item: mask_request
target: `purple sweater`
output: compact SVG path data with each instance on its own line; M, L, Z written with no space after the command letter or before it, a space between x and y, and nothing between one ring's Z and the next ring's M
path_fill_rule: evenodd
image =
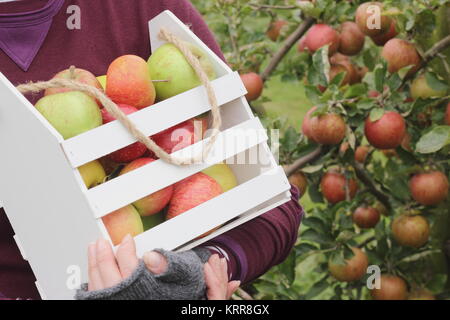
M109 63L119 56L126 54L134 54L147 59L150 54L150 49L147 22L164 10L170 10L184 22L217 54L223 58L220 48L202 18L187 0L104 0L100 1L76 0L24 0L16 2L0 3L0 69L15 85L27 81L48 80L57 72L72 65L89 70L97 75L105 74ZM231 277L246 283L260 276L273 266L280 263L286 258L296 241L299 227L303 212L298 203L298 191L292 187L292 201L210 241L205 245L211 250L227 257ZM4 212L0 208L0 297L39 299L34 283L34 277L28 263L22 259L13 239L13 231ZM72 13L66 13L69 5L78 5L81 9L81 29L70 30L65 24Z

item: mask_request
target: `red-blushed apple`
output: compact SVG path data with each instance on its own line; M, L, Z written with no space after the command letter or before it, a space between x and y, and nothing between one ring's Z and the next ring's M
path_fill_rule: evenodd
M134 237L144 232L143 224L140 216L138 212L132 205L128 205L107 215L102 218L102 220L114 245L119 245L122 241L125 236L130 235Z
M222 188L218 182L206 174L200 172L179 182L175 185L173 194L167 213L167 219L171 219L209 200L210 200L223 193Z
M86 70L77 68L67 69L60 72L55 75L52 79L59 79L72 80L88 85L92 86L102 91L103 91L103 87L96 77L90 72ZM54 94L59 93L74 91L73 89L65 88L50 88L46 89L44 95L46 96ZM101 103L96 99L94 98L99 106L102 107Z
M353 214L352 218L355 224L359 227L363 229L374 228L379 221L380 219L380 213L375 208L369 207L358 207Z
M366 137L370 144L379 149L394 149L401 145L405 135L406 131L406 126L404 118L398 113L393 111L390 111L385 113L380 119L372 122L369 116L365 122L365 133Z
M311 130L311 116L317 109L317 107L312 107L306 114L303 120L302 127L302 133L309 139L314 141Z
M94 160L94 161L88 163L84 165L79 167L78 169L87 188L92 188L104 182L106 178L106 173L102 165L98 160Z
M388 41L397 36L396 26L395 21L392 21L389 30L386 32L376 36L372 36L371 38L376 45L379 46L384 46Z
M283 20L276 20L271 23L266 33L266 34L273 42L277 41L281 33L283 28L288 25L287 21Z
M200 117L194 118L184 122L172 127L152 136L153 141L166 152L169 154L185 148L196 143L201 141L203 139L204 135L208 128L208 116L205 115Z
M371 149L367 146L360 146L356 149L355 154L355 161L356 161L363 164L364 163L365 163L370 150Z
M425 245L428 241L430 233L430 227L428 221L423 216L417 215L410 215L404 214L394 219L391 227L393 236L398 243L403 246L407 246L415 248L419 248Z
M262 78L257 74L253 72L252 73L242 74L241 76L242 82L243 80L244 85L248 92L246 96L246 97L248 101L252 101L256 100L261 96L264 86L264 84Z
M330 171L325 174L322 178L320 183L322 193L327 200L329 202L334 204L342 201L346 200L346 190L348 187L348 192L350 199L353 199L356 194L358 190L357 182L353 179L348 179L348 182L344 175L339 173Z
M360 5L357 10L355 14L356 22L360 30L365 34L369 36L376 36L384 33L388 31L391 25L391 19L387 16L383 14L383 4L379 2L367 2ZM376 14L381 14L378 20ZM373 8L377 6L379 8ZM376 23L379 22L379 25Z
M310 52L315 52L326 45L329 45L329 55L331 56L336 53L339 47L340 41L340 37L339 33L330 26L325 24L316 24L310 28L305 38L305 46Z
M140 142L135 142L135 143L114 152L108 155L108 158L117 163L127 163L137 159L143 156L147 149L145 145ZM122 112L128 115L138 111L138 109L134 107L126 105L120 104L118 106ZM102 109L103 124L105 124L116 120L106 109Z
M237 178L232 170L227 164L223 163L219 163L204 170L201 172L207 175L214 179L219 183L222 188L223 192L229 191L238 185Z
M358 54L363 49L365 41L365 34L361 32L361 31L356 23L348 21L341 24L340 29L340 45L338 51L343 54L349 56L353 56Z
M165 188L134 202L133 204L141 216L148 216L156 214L162 210L170 201L173 193L174 188L172 185ZM156 160L149 158L142 158L135 160L129 164L121 171L120 175L122 175L139 168L152 162Z
M320 115L321 116L312 117L310 121L310 131L313 138L317 143L327 145L335 145L340 143L344 139L346 132L347 127L344 121L340 115L331 113Z
M381 95L378 91L374 90L370 90L368 93L368 96L371 98L377 98Z
M300 198L304 195L307 189L308 183L306 176L301 172L297 172L293 174L288 179L291 184L295 186L299 189Z
M446 109L445 118L444 120L445 124L450 126L450 101L447 105Z
M334 80L335 77L341 73L345 73L345 75L340 85L343 86L347 85L349 84L351 80L351 76L347 69L341 64L331 64L330 69L329 75L330 81Z
M64 139L68 139L95 128L102 125L102 119L100 109L94 99L82 92L76 91L71 91L69 92L57 93L43 97L35 104L36 108L63 137Z
M371 295L374 300L407 300L408 291L406 282L400 277L388 274L382 274L380 278L380 289L375 288L370 290Z
M355 281L359 280L366 274L368 265L368 258L366 254L359 248L353 247L352 250L354 254L352 258L345 260L345 264L339 264L335 263L331 260L329 260L328 265L329 270L332 276L337 280L343 282L348 282Z
M388 65L388 71L391 73L395 73L408 66L413 66L408 70L408 75L412 75L416 73L419 68L421 64L421 58L413 44L405 40L394 38L387 42L384 46L382 50L382 57L387 61Z
M305 40L306 42L306 37L302 37L298 43L298 44L297 48L298 52L303 53L301 52L305 52L309 49L306 47Z
M148 66L145 60L135 55L124 55L113 61L109 67L107 73L106 94L116 103L130 105L140 109L153 105L155 101L156 93L149 71Z
M426 99L434 97L443 97L447 94L447 90L435 90L429 86L425 76L423 73L422 75L420 75L414 79L410 86L410 90L411 96L414 100L419 98Z
M409 183L409 187L413 198L418 202L423 205L436 205L442 202L447 198L448 194L449 182L447 176L443 173L439 171L432 171L434 172L421 173L414 175L411 179Z

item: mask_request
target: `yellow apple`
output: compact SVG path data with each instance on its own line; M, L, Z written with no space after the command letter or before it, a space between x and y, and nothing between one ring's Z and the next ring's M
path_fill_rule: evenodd
M205 174L216 180L219 184L224 192L225 192L237 186L237 181L236 177L230 167L226 164L220 163L201 171Z
M105 91L106 89L107 77L106 75L102 75L102 76L97 77L97 79Z
M106 174L104 169L100 162L96 160L93 161L88 163L78 168L79 171L82 177L85 184L88 189L96 186L104 182L105 178L106 178Z

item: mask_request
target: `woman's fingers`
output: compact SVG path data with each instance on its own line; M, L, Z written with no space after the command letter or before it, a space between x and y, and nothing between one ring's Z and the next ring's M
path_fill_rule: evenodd
M110 243L107 240L101 239L97 241L96 248L96 260L101 279L103 284L104 288L109 288L114 286L121 282L122 278Z
M153 274L158 275L163 273L167 271L168 267L168 263L165 257L161 254L157 252L153 251L144 254L143 260L146 265L147 269L153 273Z
M139 263L136 253L136 249L134 240L131 235L127 235L122 241L122 242L117 250L116 255L117 260L122 278L124 279L130 277L131 275L136 269Z
M208 300L221 300L225 299L225 297L220 287L220 282L213 268L212 263L208 262L204 265L204 270L206 286L207 288L206 292Z
M241 282L239 281L232 281L228 283L227 294L227 298L228 300L231 299L231 298L234 293L240 286Z
M90 291L100 290L104 288L102 282L97 263L96 258L96 245L97 244L93 243L89 245L88 250L88 274L89 278L88 289Z

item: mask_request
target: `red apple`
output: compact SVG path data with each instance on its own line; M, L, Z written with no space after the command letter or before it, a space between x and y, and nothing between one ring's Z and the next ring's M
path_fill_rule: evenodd
M381 54L383 58L387 61L388 65L388 71L391 73L395 73L399 71L399 70L408 66L412 66L412 68L408 71L408 75L412 75L419 69L421 62L421 58L413 44L405 40L395 38L388 41L384 46Z
M447 105L446 109L445 118L445 123L446 125L450 125L450 101Z
M369 36L376 36L384 33L388 31L390 27L391 23L391 19L383 14L382 16L383 8L383 4L379 2L367 2L360 5L357 10L355 15L357 24L360 30L365 34ZM376 27L375 23L378 22L375 15L378 12L370 10L373 6L378 7L378 11L381 15L380 20L379 18L380 25Z
M368 96L371 98L376 98L380 96L381 95L378 91L374 90L370 90L368 93Z
M169 154L185 148L202 140L205 132L208 128L208 116L201 116L203 117L194 118L179 124L175 126L165 130L151 137L155 143L163 149Z
M116 103L130 105L140 109L147 107L154 104L156 95L155 88L152 81L147 63L145 60L140 57L133 55L125 55L114 60L108 69L107 75L106 94Z
M371 38L376 45L379 46L384 46L386 43L387 42L397 36L396 25L394 21L393 22L392 20L391 25L388 31L379 35L373 36Z
M435 172L422 173L414 175L411 179L409 183L410 190L413 198L418 202L423 205L436 205L440 203L446 199L448 195L449 182L447 177L444 173L437 171L433 171Z
M298 52L303 53L301 52L305 52L309 49L306 47L305 40L306 42L306 37L302 37L299 42L297 48Z
M61 79L72 80L88 85L92 86L102 91L103 91L103 87L96 77L90 72L86 70L78 68L72 69L67 69L60 72L55 75L52 79ZM46 89L44 95L46 96L59 93L74 91L74 90L67 88L50 88ZM100 108L102 107L101 103L96 99L95 99Z
M315 52L325 45L329 45L329 54L330 56L337 52L340 42L340 36L338 32L328 25L324 24L317 24L312 26L308 32L305 38L305 46L310 52Z
M112 153L106 156L111 160L117 163L127 163L137 159L144 155L148 148L143 144L139 142L136 142L126 147ZM106 109L102 109L103 124L105 124L116 120ZM121 110L127 115L131 114L139 110L133 106L123 105L118 105Z
M119 245L122 241L124 237L128 235L135 236L139 234L144 232L143 224L140 216L136 209L132 205L128 205L107 215L102 218L102 220L114 245Z
M355 161L359 162L360 163L365 163L366 160L370 149L368 146L360 146L356 149L355 154Z
M394 219L392 226L392 233L395 239L400 245L407 246L415 248L419 248L425 245L429 239L430 229L428 222L425 218L419 215L407 215L405 214Z
M173 186L169 186L165 188L147 196L133 203L136 208L141 216L148 216L156 214L162 210L169 202L172 196L173 192ZM121 171L120 175L122 175L155 161L154 159L148 158L141 158L134 161L129 164Z
M348 21L341 24L340 29L341 40L340 41L339 52L345 55L350 56L357 55L363 49L365 41L365 34L361 32L357 24L353 22Z
M334 204L342 201L346 200L346 183L347 185L346 177L342 174L335 172L327 172L322 178L320 186L321 186L322 193L329 202ZM358 188L357 182L353 179L348 179L348 188L350 199L354 198L357 192Z
M386 274L382 274L380 278L380 289L371 289L370 293L374 300L406 300L407 298L408 291L406 282L402 278L392 275Z
M276 20L278 21L273 21L270 25L266 33L267 36L273 41L277 41L284 26L288 25L287 21L283 20Z
M175 186L172 199L171 199L167 213L167 219L173 218L205 202L214 198L222 193L222 189L219 183L214 179L203 173L198 173L177 183Z
M380 219L380 213L375 208L369 207L360 207L356 209L356 210L353 214L353 220L356 225L361 228L364 229L372 228L376 226Z
M359 248L353 247L352 250L354 255L351 259L345 260L345 264L342 265L334 263L330 260L328 264L329 271L337 281L347 282L355 281L359 280L366 274L368 265L368 258L366 254Z
M347 127L344 121L340 115L329 113L331 114L327 114L311 118L310 123L311 127L310 128L312 137L317 143L327 145L335 145L340 143L344 139L346 132Z
M242 82L243 80L244 85L248 92L246 96L247 100L249 101L253 101L258 99L261 95L263 90L264 84L262 78L257 74L253 72L252 73L242 74L241 76Z
M405 121L401 115L394 111L390 111L385 113L379 120L372 122L369 116L365 122L365 134L369 142L375 147L379 149L392 149L396 148L401 145L405 135L406 131L406 126Z

